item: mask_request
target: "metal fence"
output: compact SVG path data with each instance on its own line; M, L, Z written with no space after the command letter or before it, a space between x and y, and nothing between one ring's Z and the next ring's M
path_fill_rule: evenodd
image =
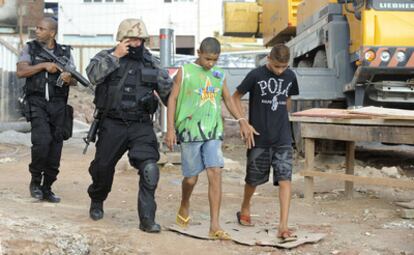
M16 120L21 117L18 105L17 99L21 94L24 81L23 79L18 79L16 76L16 64L18 57L19 52L13 44L0 37L0 121L11 121Z
M18 51L12 41L11 43L10 40L6 40L2 38L0 38L0 68L4 71L16 71L16 64L19 52Z
M0 68L0 122L9 121L13 121L18 119L21 117L20 108L18 103L18 99L22 94L22 88L24 84L22 79L17 79L15 72L11 71L5 71Z

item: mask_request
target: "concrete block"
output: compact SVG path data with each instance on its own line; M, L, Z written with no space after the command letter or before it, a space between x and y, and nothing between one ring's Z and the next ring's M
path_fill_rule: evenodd
M401 218L408 219L414 219L414 209L401 209Z

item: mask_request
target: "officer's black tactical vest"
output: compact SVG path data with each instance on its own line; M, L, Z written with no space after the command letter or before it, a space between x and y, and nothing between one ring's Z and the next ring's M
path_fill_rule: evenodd
M59 87L55 85L60 74L60 72L52 73L54 74L48 73L48 78L46 78L46 71L42 71L26 79L26 96L35 95L45 97L45 87L46 81L48 84L49 98L56 97L67 97L69 92L69 87L65 86ZM42 58L42 49L33 42L32 41L27 43L29 47L29 53L31 57L31 64L34 65L44 62L50 62L49 60ZM62 45L55 43L56 46L53 52L57 57L61 57L65 56L70 60L70 46Z
M142 61L138 61L126 57L120 58L120 67L106 78L104 82L97 87L95 93L95 98L94 102L97 108L111 113L118 112L126 112L131 113L137 116L148 114L152 114L154 112L150 108L156 99L152 91L156 88L157 81L158 69L153 65L150 54L146 52ZM119 84L126 71L127 75L123 83L124 84ZM127 71L127 66L129 67Z

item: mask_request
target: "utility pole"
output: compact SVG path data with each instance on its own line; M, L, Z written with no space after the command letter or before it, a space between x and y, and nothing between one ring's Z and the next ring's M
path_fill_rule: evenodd
M162 28L160 30L160 59L161 63L160 63L162 68L167 68L172 66L172 54L175 49L172 48L174 37L174 29ZM160 113L160 124L163 135L167 132L167 114L166 107L162 105Z

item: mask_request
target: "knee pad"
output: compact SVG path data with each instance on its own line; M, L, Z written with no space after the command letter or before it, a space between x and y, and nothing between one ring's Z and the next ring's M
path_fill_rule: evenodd
M159 169L156 163L154 162L150 162L146 164L145 165L141 170L140 168L140 177L145 185L149 186L151 188L155 189L156 185L157 186L159 178Z

